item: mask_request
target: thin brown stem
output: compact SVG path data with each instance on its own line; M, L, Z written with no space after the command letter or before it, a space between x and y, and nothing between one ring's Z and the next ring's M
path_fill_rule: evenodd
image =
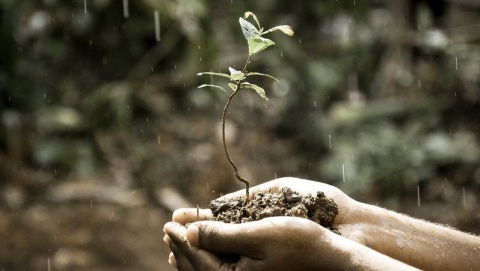
M234 170L234 174L237 179L241 182L245 184L246 188L246 202L248 202L249 198L249 192L250 182L246 179L240 176L238 172L238 168L230 156L226 143L225 135L226 117L228 109L229 106L232 100L239 91L242 83L243 79L237 82L235 91L231 94L228 97L228 99L225 105L222 116L222 137L224 150L227 158ZM242 71L242 73L246 73L246 70L248 65L250 61L251 56L249 55Z

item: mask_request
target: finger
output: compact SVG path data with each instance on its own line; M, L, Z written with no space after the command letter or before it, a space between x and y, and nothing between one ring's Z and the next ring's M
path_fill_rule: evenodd
M168 261L169 263L170 264L176 268L177 268L177 264L176 259L173 252L172 251L169 255Z
M165 241L169 244L170 249L173 253L174 259L169 255L169 263L177 267L178 270L185 271L194 271L191 264L190 259L192 256L192 252L186 238L186 229L181 225L174 222L170 222L164 225L164 231L167 236Z
M188 228L186 234L188 242L193 246L197 246L215 253L226 254L233 254L246 256L256 258L261 247L261 239L255 238L261 230L257 232L255 228L257 222L252 222L240 224L226 224L221 222L207 221L192 224Z
M169 261L172 265L176 266L179 271L205 271L218 270L216 271L230 270L231 263L223 263L215 254L200 248L194 246L190 246L184 237L185 232L180 229L184 227L176 225L168 225L166 230L170 237L170 248L173 255L169 256Z
M176 268L181 271L192 271L196 270L193 267L190 259L192 252L188 250L182 249L180 249L173 241L170 245L170 250L172 251L169 256L169 263Z
M169 239L169 244L174 244L182 250L187 250L189 249L189 245L186 238L186 228L183 226L177 223L173 222L167 222L164 227L164 231L167 235L170 240Z
M163 242L164 241L166 245L170 246L171 240L169 236L167 235L166 234L163 238Z
M184 225L188 223L192 223L198 221L209 220L213 217L211 210L207 209L187 208L182 208L177 210L173 213L172 218L173 221L181 224Z

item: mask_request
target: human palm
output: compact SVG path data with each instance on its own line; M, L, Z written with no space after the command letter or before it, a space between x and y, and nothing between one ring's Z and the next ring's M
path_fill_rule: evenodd
M251 188L250 197L259 192L266 193L281 193L282 188L289 188L305 196L309 194L315 195L319 191L323 192L327 198L334 200L338 208L338 214L332 226L337 229L343 236L358 242L363 243L358 224L362 222L361 212L358 211L362 204L354 200L336 187L323 183L290 177L286 177L273 180ZM210 220L212 216L211 210L203 209L198 210L193 208L178 209L174 212L172 220L183 225L194 222L198 220ZM244 189L223 196L227 198L245 197Z

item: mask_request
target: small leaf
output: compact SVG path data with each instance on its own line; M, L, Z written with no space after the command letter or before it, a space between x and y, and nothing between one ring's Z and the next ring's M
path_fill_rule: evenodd
M282 26L277 26L272 28L268 30L261 34L263 35L272 32L280 30L281 31L287 35L292 36L294 35L294 31L293 31L292 27L291 27L287 25L280 25Z
M255 72L250 72L246 74L246 76L255 75L268 77L276 81L277 82L278 82L280 81L276 78L268 74L266 74Z
M202 73L197 73L198 76L205 75L212 75L224 77L231 79L231 76L227 74L223 73L209 72L200 72Z
M230 67L229 66L230 76L231 80L234 81L240 81L244 79L245 74L240 71L238 71Z
M228 86L235 92L237 89L237 85L232 83L229 83Z
M255 21L256 21L258 28L259 29L261 29L261 27L258 19L256 15L252 12L247 11L246 13L245 11L244 18L246 19L250 16L252 16Z
M228 96L228 92L222 87L217 85L208 84L205 84L198 86L198 88L202 88L209 87L220 89L224 91Z
M241 27L241 29L244 35L247 40L250 38L259 36L259 31L254 25L242 18L239 18L239 22Z
M266 96L265 91L264 89L257 85L246 82L245 82L241 84L241 87L246 88L252 89L256 91L258 95L267 101L269 100Z
M252 38L248 38L249 54L251 56L256 54L271 46L275 44L272 40L260 37L250 37Z

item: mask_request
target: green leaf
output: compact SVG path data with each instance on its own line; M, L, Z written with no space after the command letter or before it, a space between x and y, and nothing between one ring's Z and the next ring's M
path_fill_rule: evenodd
M198 86L198 88L202 88L209 87L220 89L224 91L228 96L228 92L222 87L217 85L208 84L205 84Z
M246 19L250 16L254 17L253 18L256 22L259 29L261 29L261 27L258 19L256 15L252 12L247 11L246 13L245 11L244 18Z
M237 85L232 83L229 83L228 86L235 92L237 89Z
M293 28L287 25L281 25L272 28L268 30L261 34L263 35L272 32L280 30L281 31L285 34L291 36L295 35L294 34Z
M245 37L248 40L250 38L259 36L259 31L254 25L242 18L239 18L239 22L243 33Z
M231 80L234 81L240 81L244 79L245 74L243 72L239 71L236 70L230 67L229 66L230 76Z
M251 56L257 54L267 48L275 44L272 40L260 37L250 37L252 38L248 38L249 54Z
M205 75L212 75L224 77L231 79L232 79L230 75L224 73L208 72L202 72L197 74L198 76Z
M264 89L257 85L246 82L245 82L241 84L241 87L244 88L252 89L256 91L258 95L267 101L269 100L266 96L265 91Z
M246 76L255 75L260 76L264 76L272 79L276 81L277 82L278 82L280 81L276 78L268 74L266 74L255 72L250 72L246 74Z

